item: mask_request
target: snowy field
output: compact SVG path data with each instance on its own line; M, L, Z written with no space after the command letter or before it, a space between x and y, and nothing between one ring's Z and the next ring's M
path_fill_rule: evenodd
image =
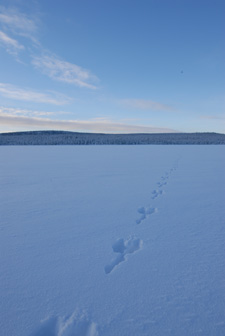
M188 336L192 335L213 336L225 336L225 146L83 146L27 147L0 147L0 320L0 334L6 336L165 336Z

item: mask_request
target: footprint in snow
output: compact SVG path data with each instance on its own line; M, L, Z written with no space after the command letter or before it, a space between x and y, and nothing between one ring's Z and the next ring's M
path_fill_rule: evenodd
M154 190L152 193L153 197L152 195L152 199L154 199L161 195L165 194L165 191L163 190Z
M112 262L105 266L105 273L108 274L112 272L114 268L120 264L121 263L127 260L127 255L135 253L137 251L142 248L143 242L143 241L138 238L132 237L131 237L126 240L122 238L117 240L112 246L113 252L117 253L117 257L111 261Z
M159 188L160 188L168 183L165 181L163 182L158 182L157 184Z
M40 326L35 332L30 335L32 336L98 336L97 324L91 321L87 318L86 314L82 313L83 314L79 314L75 311L71 316L67 317L63 317L57 316L46 319L42 321Z
M158 210L157 208L151 207L141 207L138 209L138 213L142 214L140 218L136 220L136 224L139 224L149 216L152 214L157 212Z

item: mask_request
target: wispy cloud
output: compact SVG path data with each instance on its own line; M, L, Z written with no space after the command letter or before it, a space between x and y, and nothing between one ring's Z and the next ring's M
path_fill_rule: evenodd
M51 51L46 50L37 39L39 24L38 16L32 18L25 14L14 8L7 8L0 6L0 25L1 29L0 34L0 43L5 47L8 52L17 56L19 50L24 49L24 47L20 42L21 36L27 38L26 43L26 50L31 58L31 62L34 67L49 77L54 80L71 84L84 88L93 89L97 89L96 83L98 82L98 78L89 71L78 65L62 60L57 56L52 54ZM25 42L23 39L23 45Z
M23 48L25 47L16 40L10 37L2 31L0 31L0 45L4 46L5 47L7 52L14 55L17 55L18 51L25 49Z
M38 19L32 19L25 14L20 12L18 9L12 8L6 8L2 6L0 8L0 22L1 24L5 29L9 30L15 34L31 38L31 39L36 41L35 35L37 31L37 25L36 20Z
M0 124L3 126L8 126L12 129L14 127L23 129L43 129L77 131L85 131L105 133L172 133L177 131L165 128L160 128L148 126L137 125L133 125L125 124L108 120L52 120L44 118L34 118L22 116L8 115L0 112Z
M77 65L61 60L55 56L51 55L43 55L41 56L33 56L33 60L32 62L35 67L41 70L41 71L52 79L76 85L80 87L83 87L91 89L96 89L97 87L91 83L95 82L99 79L95 76L89 71Z
M23 89L9 84L4 83L0 83L0 94L5 97L7 98L16 99L14 100L30 101L40 103L45 103L57 105L63 105L69 103L72 99L59 93L53 92L44 93L27 89Z
M202 119L216 120L220 120L225 121L225 116L221 116L211 115L206 116L208 115L204 116L201 116Z
M126 107L134 109L144 110L163 111L172 111L172 107L161 103L150 100L138 99L123 99L119 100L119 103Z
M59 115L70 114L69 112L59 111L55 112L43 111L26 109L11 107L0 106L0 114L2 115L19 116L39 117L48 116L54 116Z

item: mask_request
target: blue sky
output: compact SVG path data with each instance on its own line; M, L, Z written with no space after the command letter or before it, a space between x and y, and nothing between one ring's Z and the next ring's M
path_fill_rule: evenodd
M156 132L214 132L225 133L225 35L225 2L216 0L87 0L1 0L0 14L0 132L48 129L109 133Z

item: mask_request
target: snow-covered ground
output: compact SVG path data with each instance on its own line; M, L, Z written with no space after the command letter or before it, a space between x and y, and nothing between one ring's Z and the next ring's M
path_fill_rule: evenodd
M130 336L152 335L156 336L225 335L225 146L83 146L29 147L0 147L0 156L0 334L6 336Z

